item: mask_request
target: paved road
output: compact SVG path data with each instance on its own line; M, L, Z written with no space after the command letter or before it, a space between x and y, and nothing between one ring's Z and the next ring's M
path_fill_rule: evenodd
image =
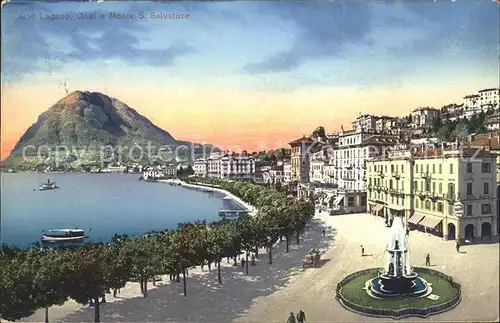
M305 311L309 322L360 322L376 320L387 321L387 319L373 318L353 313L343 308L334 298L335 286L343 277L354 271L366 268L383 266L384 247L386 243L388 229L384 225L383 220L369 215L353 215L331 216L323 214L319 216L330 226L337 230L332 247L324 256L328 261L320 268L312 268L293 278L285 288L270 295L256 298L248 311L234 321L239 323L258 322L285 322L290 311L297 312L301 309ZM411 251L411 261L413 266L425 266L425 254L430 253L432 268L454 277L463 286L463 301L451 311L429 317L424 320L437 321L497 321L499 316L499 244L488 244L463 246L460 253L456 253L454 241L447 241L421 232L411 231L409 239ZM365 246L365 252L369 256L361 257L360 245ZM413 318L406 320L416 321L425 319Z

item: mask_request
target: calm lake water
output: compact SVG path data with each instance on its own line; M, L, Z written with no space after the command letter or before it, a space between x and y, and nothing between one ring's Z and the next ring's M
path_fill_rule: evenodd
M86 241L109 241L115 233L140 234L153 230L175 229L178 223L197 220L206 220L210 222L219 220L218 211L222 209L241 209L239 205L217 193L209 193L162 183L151 183L139 181L140 174L99 174L77 173L56 174L18 173L1 173L1 239L3 243L23 248L40 239L42 230L66 228L82 228L89 237ZM48 178L58 183L59 189L44 191L38 191L39 184L46 182Z

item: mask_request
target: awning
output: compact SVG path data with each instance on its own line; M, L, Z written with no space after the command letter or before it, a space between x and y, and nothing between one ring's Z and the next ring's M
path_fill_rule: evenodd
M389 209L400 211L405 209L405 207L400 205L389 205Z
M384 205L378 204L374 206L373 210L376 212L377 212L381 211L384 207Z
M424 215L419 213L415 213L413 216L408 219L408 222L416 225L417 224L425 217Z
M435 229L437 226L442 220L442 218L432 217L427 216L418 224L428 228Z
M343 200L344 196L337 196L337 197L334 202L334 205L339 205L342 200Z

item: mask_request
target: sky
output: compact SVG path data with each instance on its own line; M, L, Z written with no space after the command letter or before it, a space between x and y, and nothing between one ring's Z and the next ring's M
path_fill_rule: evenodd
M482 89L499 86L499 27L500 5L492 1L422 2L378 2L374 1L318 2L245 1L231 2L75 2L42 3L35 1L22 2L14 0L2 6L1 159L5 158L24 131L46 110L66 94L63 82L69 91L97 91L119 99L179 139L213 144L229 149L259 150L280 147L321 125L329 132L350 128L351 122L361 113L402 116L421 106L440 107L449 103L461 103L464 96ZM151 14L184 14L185 19L153 19ZM97 19L87 19L93 13Z

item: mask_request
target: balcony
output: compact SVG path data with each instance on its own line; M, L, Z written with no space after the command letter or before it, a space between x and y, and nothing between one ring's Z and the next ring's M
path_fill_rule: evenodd
M398 172L393 172L392 174L392 178L393 177L398 180L402 177L401 176Z
M442 196L444 200L446 200L450 202L453 202L459 199L459 194L458 196L454 194L443 194Z
M425 179L430 180L431 178L432 177L430 172L422 172L421 174L421 178Z
M385 176L383 171L378 171L377 174L379 177L383 178Z

